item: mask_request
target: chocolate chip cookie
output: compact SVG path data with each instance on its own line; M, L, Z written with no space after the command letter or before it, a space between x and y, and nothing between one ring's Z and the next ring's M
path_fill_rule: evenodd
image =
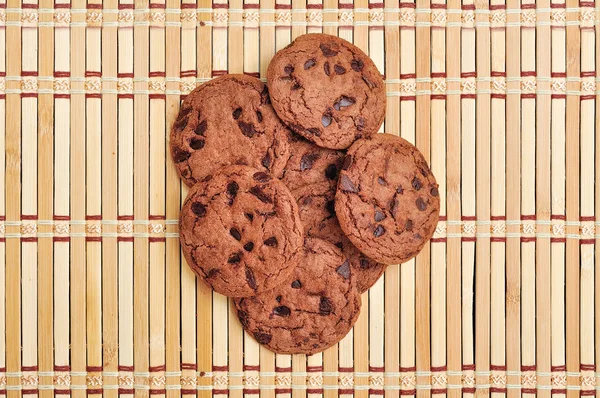
M170 134L170 147L173 160L178 171L185 183L189 186L222 167L233 164L247 165L269 173L276 177L280 177L289 156L288 136L290 132L281 122L271 106L267 87L258 79L244 75L226 75L210 81L198 87L186 96Z
M208 176L192 187L183 205L180 216L180 238L183 252L188 263L193 270L219 293L233 297L246 297L264 292L277 286L289 277L301 257L303 244L303 230L295 200L283 183L266 173L247 166L228 166Z
M335 149L343 149L349 147L357 138L368 137L377 132L385 117L386 91L382 76L373 62L362 50L350 43L337 37L323 34L308 34L299 37L291 44L277 53L269 65L267 75L268 85L274 108L279 116L291 129L320 146Z
M440 204L438 185L423 156L416 147L399 137L386 134L378 134L371 138L359 140L349 149L340 174L335 202L335 210L342 229L358 249L375 260L388 264L402 263L416 256L433 234L439 218Z
M344 152L320 147L296 135L295 135L290 144L291 157L286 164L282 180L291 191L307 185L328 181L332 187L337 186L338 173L341 168L345 154Z
M336 217L334 204L336 188L326 181L308 185L293 191L292 194L297 200L300 217L303 224L306 236L318 238L328 241L341 249L343 253L350 262L356 281L358 290L362 293L370 288L376 282L386 269L387 265L373 261L359 251L348 239L343 232Z
M253 297L236 299L237 315L245 330L260 343L277 353L288 354L298 353L311 354L322 351L336 343L347 334L357 319L361 304L360 296L353 283L352 270L347 260L340 250L331 244L322 240L307 238L303 256L299 264L283 284L270 291Z

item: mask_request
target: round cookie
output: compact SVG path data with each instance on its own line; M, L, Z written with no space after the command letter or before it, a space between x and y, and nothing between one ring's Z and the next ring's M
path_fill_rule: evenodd
M335 187L324 181L320 183L305 186L291 192L297 201L301 221L302 221L306 236L323 239L342 249L343 254L349 259L356 281L358 290L362 293L374 285L388 266L372 260L360 252L345 235L342 230L335 214L334 202L335 198Z
M335 209L342 229L359 250L375 260L388 264L402 263L416 256L433 234L439 218L440 204L438 185L423 156L416 147L399 137L386 134L378 134L372 138L357 141L349 150L341 172L335 202Z
M282 182L261 171L245 166L227 166L192 187L183 205L180 216L180 239L183 252L190 267L219 293L233 297L245 297L264 292L282 283L292 272L301 256L303 244L303 229L294 198Z
M286 165L283 175L281 179L291 191L307 185L328 181L332 187L337 186L337 178L345 156L344 152L319 147L312 143L296 135L292 140L290 144L290 149L291 155Z
M186 184L190 186L221 167L233 164L246 165L271 173L274 177L280 177L289 156L288 130L281 122L271 106L267 88L259 79L244 75L226 75L210 81L198 87L186 96L170 134L170 149L176 168Z
M384 119L386 106L386 90L382 76L373 62L361 49L346 41L334 36L322 34L308 34L299 37L287 47L277 52L268 67L267 82L273 105L278 115L291 129L320 146L335 149L343 149L348 147L358 138L370 136L377 132Z
M288 354L298 353L313 354L324 350L342 339L352 327L358 316L361 304L361 298L353 283L352 271L345 257L338 248L323 240L307 238L302 258L290 277L281 285L270 291L248 298L235 299L237 315L245 330L260 343L277 353Z

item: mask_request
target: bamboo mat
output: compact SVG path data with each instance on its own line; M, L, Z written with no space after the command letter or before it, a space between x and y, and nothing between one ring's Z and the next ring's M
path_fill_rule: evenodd
M286 398L350 396L481 397L600 396L600 270L594 270L600 262L600 185L594 183L600 172L600 103L596 62L600 62L600 6L593 1L507 0L477 1L403 0L225 0L104 0L0 0L0 180L3 188L0 199L0 395L85 398L211 396ZM363 312L352 332L335 347L311 357L272 354L243 333L230 301L197 282L180 255L177 228L178 212L186 192L168 157L167 135L182 98L198 84L229 71L263 77L272 54L306 31L337 34L367 51L385 76L389 95L384 130L412 141L425 153L439 182L443 213L431 243L414 261L388 268L384 278L363 297Z

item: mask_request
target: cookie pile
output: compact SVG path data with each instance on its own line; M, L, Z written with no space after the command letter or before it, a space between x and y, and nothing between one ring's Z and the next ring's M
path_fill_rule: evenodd
M217 292L235 298L238 317L245 330L261 344L278 353L317 353L336 343L346 335L358 317L362 293L375 283L388 265L402 263L417 255L434 232L440 209L438 186L422 154L411 144L399 137L377 133L383 121L386 101L384 82L372 60L354 45L336 37L322 34L308 34L300 37L275 55L268 68L267 85L255 78L244 75L225 75L200 86L186 97L171 131L170 148L174 163L182 179L190 188L180 213L180 237L183 254L193 271Z

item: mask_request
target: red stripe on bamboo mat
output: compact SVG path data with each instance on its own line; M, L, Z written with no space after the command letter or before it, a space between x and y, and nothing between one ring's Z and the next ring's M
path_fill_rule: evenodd
M184 370L197 370L197 364L193 363L182 363L181 365L181 369Z

